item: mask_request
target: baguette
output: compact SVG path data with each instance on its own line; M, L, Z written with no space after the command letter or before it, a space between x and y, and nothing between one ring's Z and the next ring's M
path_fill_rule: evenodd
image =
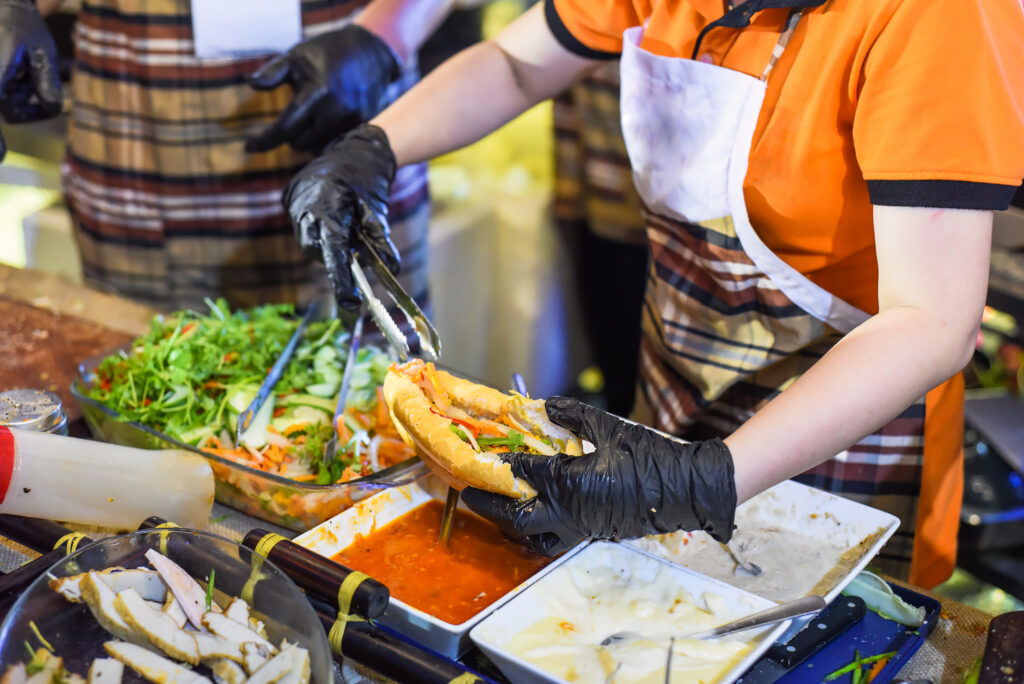
M399 432L408 443L418 448L427 464L450 485L460 490L470 486L520 499L532 498L537 493L527 482L514 476L509 465L502 461L499 453L480 446L474 433L499 436L483 438L481 442L507 441L517 450L552 455L561 452L573 456L582 455L582 444L576 436L554 424L547 418L543 401L507 394L436 369L431 364L414 360L401 366L393 366L387 374L383 388L384 397Z

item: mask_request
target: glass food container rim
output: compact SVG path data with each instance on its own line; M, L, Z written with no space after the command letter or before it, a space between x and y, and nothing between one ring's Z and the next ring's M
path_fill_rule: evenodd
M225 543L243 550L249 554L250 559L260 557L262 564L272 566L278 580L283 579L315 614L315 608L306 600L306 595L291 576L270 559L261 556L240 542L212 531L181 527L159 529L155 528L135 530L107 537L92 540L52 563L23 590L7 612L0 619L0 638L5 637L10 623L18 613L18 609L30 596L30 589L39 581L71 576L65 575L57 576L53 571L57 567L71 562L97 545L110 544L115 540L127 539L138 536L165 535L201 537L210 539L217 543ZM331 652L330 644L326 640L326 633L321 629L318 633L325 639L327 654Z
M85 359L78 365L78 373L71 383L70 391L76 401L90 405L118 421L171 444L177 447L200 455L246 474L264 479L281 486L309 490L313 492L327 492L346 489L352 486L375 486L383 488L405 484L419 476L422 463L418 456L411 458L369 475L342 483L320 484L298 481L229 460L178 440L166 434L139 422L127 420L117 411L85 394L84 388L88 386L87 378L94 374L96 366L107 358L123 351L124 346L110 352ZM386 479L396 475L402 476L392 480Z

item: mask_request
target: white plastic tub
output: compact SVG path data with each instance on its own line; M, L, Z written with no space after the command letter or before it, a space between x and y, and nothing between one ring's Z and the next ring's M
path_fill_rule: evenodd
M353 543L357 536L364 536L433 499L443 500L445 489L437 486L428 479L424 485L416 483L388 489L358 503L344 512L308 531L294 540L298 544L328 558L333 557ZM582 543L539 571L517 587L465 622L454 626L392 597L386 612L376 621L450 658L457 658L471 646L468 632L488 615L515 595L541 578L582 548ZM457 578L439 578L437 582L454 582Z
M656 639L655 649L639 654L622 650L611 653L613 668L621 662L620 681L632 681L638 667L648 669L646 681L664 682L664 665L660 659L662 651L667 657L668 635L675 635L675 627L658 621L660 614L649 615L652 606L664 606L665 592L684 588L699 606L708 593L714 595L718 606L711 624L701 624L691 631L707 628L771 607L775 603L623 545L596 541L556 568L494 612L471 631L471 638L509 679L517 684L546 683L562 684L568 681L513 653L510 645L516 637L539 621L548 620L571 633L569 640L589 651L604 638L621 630L634 631ZM735 664L713 681L725 683L734 681L751 666L788 626L788 621L778 625L740 633L723 639L748 642L753 646L739 661L732 655ZM621 574L628 589L622 592L605 588L590 597L589 577L609 569ZM576 667L578 681L600 681L608 675L590 671L582 664ZM687 682L686 673L678 669L683 663L677 661L671 680L676 684ZM556 649L564 647L559 636L551 636L550 647ZM541 650L548 650L548 641L541 641ZM658 656L657 662L648 657L652 653Z

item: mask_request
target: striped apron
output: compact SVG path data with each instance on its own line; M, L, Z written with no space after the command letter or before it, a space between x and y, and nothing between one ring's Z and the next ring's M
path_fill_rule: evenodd
M281 190L310 157L283 146L266 153L250 154L244 151L245 139L275 120L293 95L287 85L270 92L254 91L243 78L261 65L262 59L199 59L194 56L189 0L84 0L75 32L76 61L72 81L73 104L64 177L65 191L82 257L84 276L88 282L162 309L203 308L204 296L225 296L235 307L288 300L302 305L328 289L321 264L311 264L300 251L281 203ZM427 297L426 240L429 211L425 165L399 169L391 200L391 228L403 258L402 285L425 306ZM303 36L308 37L342 27L364 2L347 0L302 0ZM392 99L416 82L416 68L413 63L391 90Z
M867 319L869 315L824 290L780 259L761 241L748 216L743 188L753 136L764 99L768 77L799 21L801 11L793 11L761 78L699 61L654 55L641 48L642 27L626 30L621 64L623 132L644 208L652 257L644 309L637 418L660 429L694 439L728 435L794 381L846 333ZM952 569L953 557L944 545L955 544L955 511L951 542L948 538L950 517L947 505L959 511L959 439L949 422L925 420L929 409L955 413L961 385L954 383L939 389L937 398L921 399L882 429L800 477L800 481L891 512L902 520L900 529L875 561L886 572L923 584L941 582ZM929 427L941 433L935 441L945 452L923 459ZM914 545L915 533L928 536L927 543ZM918 500L923 493L928 499L919 509Z

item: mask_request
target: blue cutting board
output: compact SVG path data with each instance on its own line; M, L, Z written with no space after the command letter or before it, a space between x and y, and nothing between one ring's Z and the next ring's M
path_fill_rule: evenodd
M936 625L941 611L941 604L932 598L890 583L896 594L912 606L924 606L926 613L925 620L921 627L913 629L885 619L869 609L863 619L849 628L829 644L778 680L778 684L817 684L827 675L853 661L857 650L864 657L893 651L897 652L871 684L885 684L893 680L899 671L923 644ZM829 684L848 684L852 678L852 674L846 674Z

